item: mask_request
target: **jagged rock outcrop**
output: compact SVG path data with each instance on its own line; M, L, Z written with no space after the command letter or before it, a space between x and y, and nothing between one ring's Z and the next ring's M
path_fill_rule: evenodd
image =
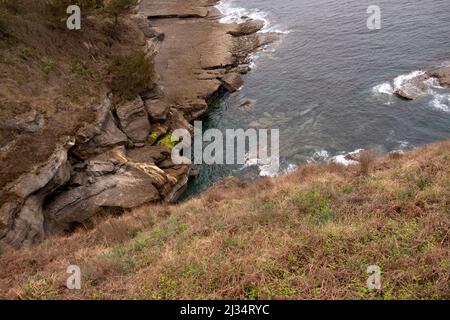
M82 159L86 159L93 155L101 153L113 147L127 144L128 140L126 134L119 129L112 112L112 97L108 95L103 102L96 107L96 120L94 123L86 125L77 132L76 139L76 145L72 150L73 154Z
M445 87L449 87L450 85L450 66L445 66L447 67L444 67L428 71L428 75L431 77L436 78L441 86Z
M234 92L241 88L243 84L243 82L242 78L239 73L232 72L225 75L222 79L223 86L230 92Z
M35 243L42 240L46 235L72 229L75 224L83 223L109 208L125 210L156 201L172 202L177 200L187 187L189 177L197 174L190 165L176 165L171 161L171 150L158 142L175 130L183 128L194 134L194 129L190 122L207 113L208 104L226 90L233 92L240 88L243 83L240 74L250 71L248 57L251 52L278 39L278 35L274 33L255 33L263 27L263 22L250 20L239 25L218 23L221 13L213 6L218 2L214 0L142 0L139 6L139 13L133 17L146 38L144 50L148 58L154 59L158 82L154 87L132 101L113 106L111 96L106 97L95 109L96 117L94 122L83 126L76 134L59 145L48 160L32 172L22 176L2 189L2 202L0 220L0 250L8 246L18 247ZM1 126L31 132L38 130L44 120L40 114L31 113Z

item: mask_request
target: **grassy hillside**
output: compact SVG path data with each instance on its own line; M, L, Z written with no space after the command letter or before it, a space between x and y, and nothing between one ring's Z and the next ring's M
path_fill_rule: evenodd
M307 165L288 175L273 179L263 179L248 183L227 179L199 197L176 206L148 206L120 216L102 221L93 229L86 228L64 238L53 238L36 247L6 254L0 258L0 297L25 299L72 298L106 299L140 298L147 299L207 298L272 299L322 298L415 299L450 299L450 142L442 142L401 156L378 159L374 162L366 161L364 167L355 166L345 167L333 164ZM67 276L66 269L70 264L80 265L82 273L82 290L71 291L65 288ZM366 285L368 265L378 265L382 271L382 290L369 292Z

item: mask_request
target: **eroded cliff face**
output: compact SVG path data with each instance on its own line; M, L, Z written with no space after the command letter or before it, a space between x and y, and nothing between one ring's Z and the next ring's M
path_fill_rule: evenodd
M241 74L249 71L248 54L276 40L278 35L269 33L257 33L263 26L263 22L250 20L240 24L219 24L220 12L213 6L218 2L205 0L194 1L178 0L142 0L132 17L146 37L145 51L148 58L154 59L159 81L157 86L130 102L113 105L111 95L95 107L96 122L84 125L74 136L61 137L60 142L47 160L3 188L0 221L0 251L11 246L17 248L39 242L50 234L70 230L76 225L88 221L100 213L107 211L121 212L149 203L159 201L174 202L185 189L192 171L189 165L176 165L170 160L171 149L160 141L175 129L185 128L192 131L191 121L205 114L209 103L225 91L237 91L242 85Z

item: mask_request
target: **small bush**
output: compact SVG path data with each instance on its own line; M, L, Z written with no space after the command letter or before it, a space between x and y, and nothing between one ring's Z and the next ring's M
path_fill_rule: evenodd
M135 98L138 95L148 89L154 80L154 69L153 62L148 60L143 51L138 51L128 55L113 57L109 67L109 73L111 77L109 84L111 90L116 98L128 100Z

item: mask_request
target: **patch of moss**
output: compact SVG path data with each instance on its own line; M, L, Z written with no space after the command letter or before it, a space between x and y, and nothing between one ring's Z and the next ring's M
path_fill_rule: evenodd
M167 134L159 140L157 144L161 146L164 146L171 150L175 147L179 140L174 136L171 134Z

